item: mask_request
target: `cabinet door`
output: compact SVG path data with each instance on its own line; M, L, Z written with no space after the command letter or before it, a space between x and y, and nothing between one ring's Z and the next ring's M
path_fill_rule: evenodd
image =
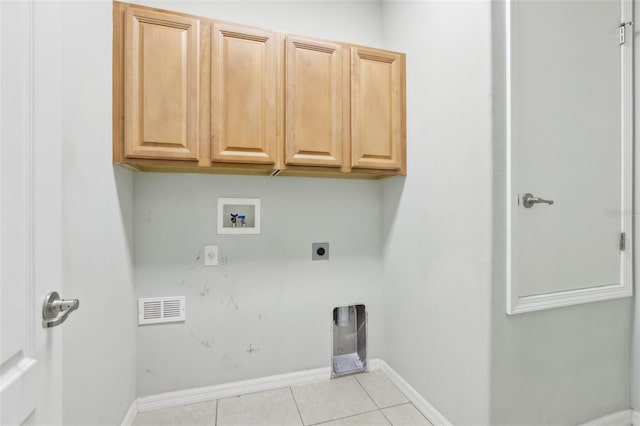
M212 79L212 160L245 163L274 164L276 159L277 123L277 52L276 33L239 25L215 23L213 32Z
M287 36L286 45L286 133L285 137L286 151L286 165L337 166L342 166L342 115L344 98L342 87L342 50L341 45L297 37Z
M199 21L195 19L142 9L128 8L125 15L125 98L124 102L125 130L125 156L133 158L147 158L189 160L198 160L198 81Z
M355 168L386 169L401 169L403 165L405 144L404 135L404 56L397 53L352 47L352 60L351 93L352 99L351 148L352 156L351 165Z

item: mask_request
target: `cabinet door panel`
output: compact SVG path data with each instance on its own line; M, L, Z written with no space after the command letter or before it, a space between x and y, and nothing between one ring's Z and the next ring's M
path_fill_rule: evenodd
M125 153L126 157L190 160L198 160L198 82L199 20L191 18L171 15L142 9L128 8L125 17Z
M276 158L277 121L276 97L277 93L276 64L277 49L275 32L267 31L238 25L214 23L212 66L213 73L212 96L212 161L273 164Z
M288 36L286 44L286 91L287 95L286 106L286 164L291 165L341 166L343 145L342 134L342 114L344 98L342 87L342 49L340 45L296 37Z
M402 55L389 52L383 52L352 47L352 140L352 168L401 169L404 139L403 130L403 61Z

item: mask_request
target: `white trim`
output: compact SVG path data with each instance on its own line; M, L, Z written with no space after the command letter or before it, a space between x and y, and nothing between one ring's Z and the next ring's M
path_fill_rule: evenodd
M611 284L613 285L602 286L582 289L528 296L517 297L514 305L511 309L507 308L507 314L515 314L554 308L592 302L632 296L633 291L631 286L625 286L621 284ZM632 262L626 262L630 266Z
M378 371L382 370L382 364L386 365L382 359L376 358L367 361L367 365L368 369L369 372Z
M22 357L18 363L0 375L0 393L4 392L7 389L17 381L26 376L29 372L38 362L34 359L26 357Z
M517 147L511 143L513 122L513 112L512 101L514 88L512 82L512 40L511 17L512 13L511 8L512 4L511 0L505 0L505 68L506 88L505 87L506 118L506 207L506 313L511 314L517 298L517 289L512 285L513 281L512 277L517 275L517 254L513 248L513 241L517 240L517 215L515 210L517 207L517 201L514 206L513 198L514 187L518 188L517 181L517 176L513 173L512 166L512 159L517 157Z
M269 390L290 386L318 382L330 379L330 367L315 369L258 378L210 386L189 389L146 396L138 399L138 411L143 412L157 409L173 407L188 404Z
M640 426L640 413L639 411L631 410L632 420L632 425L635 426Z
M319 368L223 384L189 389L146 396L133 401L120 426L131 426L137 413L218 399L280 388L290 386L319 382L330 379L330 367ZM448 421L424 398L382 359L375 358L368 360L368 371L382 371L415 406L424 415L435 425L451 425Z
M621 88L621 142L622 146L621 165L621 196L622 200L621 213L621 231L626 234L625 243L626 247L621 256L621 284L626 291L621 290L621 294L625 292L627 297L633 295L633 272L634 232L633 223L634 199L633 195L634 187L634 140L633 136L634 124L634 79L633 75L634 47L634 37L630 36L628 41L621 46L621 68L620 72ZM633 22L633 0L621 0L620 23ZM629 28L631 33L633 34L633 28Z
M429 422L435 426L448 426L452 424L434 407L404 379L383 360L380 359L379 362L382 372L386 374L391 381L429 421Z
M138 399L135 399L131 404L121 423L121 426L132 426L136 416L139 411L138 410Z
M512 142L513 112L512 97L515 89L512 85L512 27L511 23L513 0L505 0L506 62L506 156L507 160L506 187L506 225L507 229L506 254L506 314L514 314L618 298L633 296L633 156L633 37L629 37L621 47L620 75L621 79L621 120L620 124L621 134L621 182L620 231L626 234L626 246L620 257L620 282L603 286L525 296L520 295L518 280L518 256L515 243L518 239L517 230L518 213L517 215L517 177L512 168L513 159L517 158L517 147ZM632 22L632 0L620 0L621 8L621 22Z
M36 328L40 326L35 321L36 315L34 306L35 294L35 237L34 233L35 225L35 183L34 172L35 152L34 148L35 142L34 136L35 130L35 68L34 1L30 0L24 3L25 11L24 30L21 35L23 46L25 52L23 68L25 75L24 97L25 99L23 115L24 119L24 197L25 204L24 208L25 216L24 226L25 238L25 298L27 302L25 308L26 322L24 352L25 356L35 358Z
M578 426L632 426L632 416L633 410L627 409L629 410L624 410L604 416L594 420L584 423L583 423Z

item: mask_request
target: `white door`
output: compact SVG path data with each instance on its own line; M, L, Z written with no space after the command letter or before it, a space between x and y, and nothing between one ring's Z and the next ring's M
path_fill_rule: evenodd
M61 288L60 105L60 78L59 13L57 4L41 2L0 0L0 425L38 424L54 425L62 423L61 371L61 327L43 329L42 324L42 301L47 293Z
M631 9L630 1L601 0L552 1L510 1L510 143L511 169L509 199L511 226L511 291L508 310L512 313L631 295L630 233L631 227L631 173L630 106L624 102L631 97L630 73L631 31L623 26L627 33L626 42L620 45L619 29ZM620 246L622 237L627 247Z

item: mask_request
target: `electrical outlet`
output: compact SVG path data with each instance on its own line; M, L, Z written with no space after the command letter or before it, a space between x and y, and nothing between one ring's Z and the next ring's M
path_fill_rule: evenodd
M218 264L218 253L219 253L217 245L208 245L204 247L204 265L207 266L217 266Z
M328 260L329 258L329 243L312 243L312 260Z

